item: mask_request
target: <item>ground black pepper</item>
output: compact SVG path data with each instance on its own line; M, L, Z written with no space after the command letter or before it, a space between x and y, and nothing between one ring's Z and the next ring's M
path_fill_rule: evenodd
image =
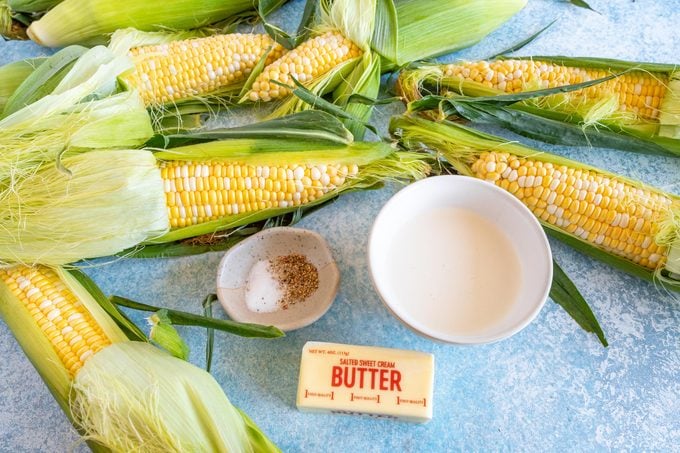
M269 269L271 274L278 283L282 294L280 299L279 304L282 309L287 309L290 305L304 301L318 289L319 285L319 278L317 268L307 260L306 256L299 254L291 254L289 255L279 256L269 260Z

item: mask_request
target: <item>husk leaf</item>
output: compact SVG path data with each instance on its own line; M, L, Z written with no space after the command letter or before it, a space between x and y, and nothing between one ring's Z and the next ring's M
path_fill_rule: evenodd
M135 150L118 150L114 151L94 151L64 158L62 164L68 171L59 170L53 163L42 165L31 175L26 175L0 189L0 261L4 263L39 263L60 265L86 258L110 255L137 244L151 237L162 235L169 227L162 182L156 160L150 152Z
M75 420L85 433L85 437L115 451L174 452L196 451L215 452L279 452L273 444L265 445L259 436L252 437L241 414L230 402L219 385L210 374L193 365L172 356L146 343L124 342L109 346L92 357L79 372L72 386L71 409Z

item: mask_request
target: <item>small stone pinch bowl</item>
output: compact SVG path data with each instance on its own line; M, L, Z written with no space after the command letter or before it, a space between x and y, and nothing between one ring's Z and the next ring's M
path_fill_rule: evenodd
M324 315L330 307L338 291L340 274L327 243L322 236L312 231L297 228L277 227L264 230L246 239L230 249L221 260L217 274L217 296L229 317L236 321L275 326L284 331L292 331L306 326L316 321ZM300 254L306 256L307 260L317 268L320 287L305 300L289 305L287 309L281 309L271 312L256 312L249 309L246 304L246 287L251 269L257 262L291 254Z

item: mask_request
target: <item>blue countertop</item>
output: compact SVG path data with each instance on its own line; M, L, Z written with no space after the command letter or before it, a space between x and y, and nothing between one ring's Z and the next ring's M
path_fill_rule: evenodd
M299 226L320 232L329 242L342 273L340 291L330 311L317 323L276 340L253 340L217 333L212 372L234 403L244 409L283 450L293 452L504 450L648 450L667 451L680 449L680 304L678 296L590 259L552 240L554 255L586 297L601 322L611 346L603 348L594 336L583 332L560 307L549 301L533 323L512 338L492 345L463 347L434 343L411 332L388 313L370 284L366 259L367 233L379 209L398 188L391 186L379 191L350 194L305 219ZM433 421L422 425L355 417L300 413L294 406L301 348L311 340L412 349L434 353L436 363ZM477 46L446 58L485 58L525 37L555 19L559 19L545 34L521 51L524 55L594 56L680 64L680 0L589 0L599 14L556 0L529 0L528 7ZM0 324L0 451L69 451L79 439L4 324ZM124 260L86 269L107 294L115 293L148 303L199 312L203 296L215 291L215 275L220 253L170 260ZM680 160L598 149L556 147L533 143L533 145L616 172L677 193ZM27 42L0 42L0 64L45 52ZM181 329L192 351L191 362L203 366L205 334L201 329ZM375 122L382 128L400 105L376 111ZM303 2L294 1L283 14L298 15Z

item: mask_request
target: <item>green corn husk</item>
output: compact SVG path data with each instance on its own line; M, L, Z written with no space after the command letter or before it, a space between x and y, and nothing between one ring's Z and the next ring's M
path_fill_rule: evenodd
M499 1L495 0L381 0L379 4L378 17L372 47L384 57L383 70L393 69L409 62L431 58L449 53L472 45L478 42L522 9L526 4L526 0Z
M0 118L0 142L4 151L0 154L0 197L7 197L13 187L21 183L23 176L33 174L44 162L57 163L65 152L75 153L93 149L105 149L119 147L141 147L153 134L150 117L136 92L115 93L117 75L131 66L127 57L116 57L105 47L96 47L83 53L79 48L73 53L67 48L42 62L39 68L32 72L11 95Z
M55 5L62 0L0 0L0 37L8 39L27 39L26 32L26 28L32 20L36 20L42 12Z
M425 176L429 169L426 156L395 152L390 145L379 142L368 143L361 142L341 143L343 136L335 140L323 140L311 129L305 138L300 131L289 138L250 138L236 138L192 145L154 153L142 150L93 151L63 157L60 163L68 172L62 171L51 162L46 162L35 171L27 171L0 194L0 229L9 233L0 237L0 261L7 263L43 263L58 265L82 259L114 254L140 244L167 244L173 248L175 242L234 229L261 222L322 204L344 192L371 188L387 180L417 179ZM157 162L172 161L216 162L269 165L286 164L356 164L359 168L358 175L347 178L343 184L308 203L298 206L276 207L226 216L201 224L171 229L163 183Z
M30 13L40 13L52 8L64 0L5 0L7 4L13 12Z
M528 85L523 93L511 94L474 82L444 75L445 65L424 65L403 71L400 76L398 86L411 111L441 109L440 115L457 115L473 121L497 124L529 137L549 143L573 146L598 146L651 154L680 155L680 72L676 65L632 62L606 59L532 56L511 59L541 61L569 67L586 68L602 71L607 77L571 86L543 89L536 85ZM614 93L599 99L587 100L578 96L578 90L591 86L599 80L608 79L623 75L634 77L638 75L650 75L666 85L666 93L660 105L657 119L646 119L618 110L618 99Z
M102 307L90 290L100 291L81 273L72 273L61 268L53 268L56 275L76 297L77 301L93 318L111 344L91 355L73 377L22 300L18 298L4 280L0 279L0 314L39 373L66 415L94 452L124 451L167 452L198 451L204 452L221 451L251 453L280 451L245 414L231 404L219 385L210 374L191 364L170 355L143 341L131 341Z
M4 65L0 69L0 112L3 111L9 99L16 90L24 81L30 75L45 61L45 58L40 57L30 59L22 60Z
M166 30L180 30L200 28L229 18L245 11L254 9L257 2L253 0L206 0L197 5L195 1L187 0L120 1L112 2L105 0L64 0L52 9L39 20L32 23L27 32L30 38L39 44L49 47L60 47L71 44L99 44L105 42L108 35L118 29L133 27L143 31ZM285 2L278 1L277 7Z
M639 182L574 161L514 143L447 121L434 122L421 118L409 116L402 116L391 119L390 131L400 137L403 144L410 148L422 148L433 151L448 161L462 175L475 176L469 166L481 153L492 151L496 151L562 166L597 172L610 179L670 199L672 203L653 227L655 232L654 241L666 250L666 260L660 260L656 270L649 269L617 255L613 254L598 246L545 221L540 220L548 233L581 251L629 273L651 281L662 281L665 287L680 292L680 261L678 253L680 249L680 230L676 219L680 212L680 197L645 185ZM637 204L646 206L646 198L628 200L632 207Z

